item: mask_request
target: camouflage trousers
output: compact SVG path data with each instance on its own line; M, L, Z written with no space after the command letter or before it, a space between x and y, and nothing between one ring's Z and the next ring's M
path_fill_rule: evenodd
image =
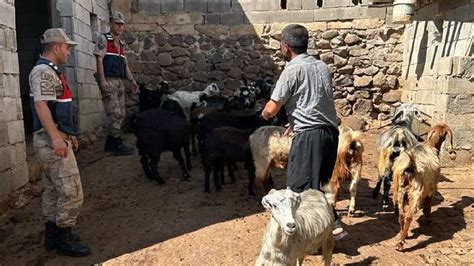
M102 91L102 95L104 107L106 114L106 131L109 136L116 137L120 137L121 130L122 124L125 118L126 113L125 106L125 87L122 79L118 78L107 78L108 86L105 90Z
M52 142L45 130L40 132L34 133L33 144L36 156L43 169L43 175L42 182L45 189L42 196L42 203L43 217L45 221L50 221L55 222L58 227L71 227L75 225L81 208L83 203L83 193L80 175L75 156L73 151L71 141L68 142L68 156L64 158L55 155L52 146Z

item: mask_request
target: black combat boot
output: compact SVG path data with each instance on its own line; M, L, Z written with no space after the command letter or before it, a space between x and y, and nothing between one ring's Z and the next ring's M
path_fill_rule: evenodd
M114 147L115 139L111 136L107 136L106 142L104 147L104 151L107 152L112 152L114 151Z
M46 248L46 250L50 251L55 249L55 243L57 239L58 229L57 225L53 222L49 221L45 223L45 240L44 244ZM80 241L80 237L72 233L71 234L70 236L72 241L76 241L76 242Z
M118 138L114 138L114 145L113 152L114 156L115 156L131 155L135 153L135 149L124 144L123 145L123 141L121 137L116 137Z
M70 227L62 228L57 226L57 238L55 242L55 247L58 253L68 256L76 257L80 257L87 256L91 254L91 249L78 241L71 240L73 239Z

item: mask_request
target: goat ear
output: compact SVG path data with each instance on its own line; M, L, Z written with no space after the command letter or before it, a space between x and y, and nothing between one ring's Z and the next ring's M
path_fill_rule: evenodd
M262 199L262 203L261 201L263 207L268 210L271 210L272 209L272 205L269 198L266 196L265 195Z

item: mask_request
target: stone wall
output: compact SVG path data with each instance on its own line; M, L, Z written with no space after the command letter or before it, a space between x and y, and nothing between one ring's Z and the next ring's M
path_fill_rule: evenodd
M0 102L0 213L3 213L5 207L1 203L5 201L9 193L20 188L28 182L28 167L26 162L25 139L22 109L19 84L19 68L17 50L14 1L10 0L0 0Z
M289 1L286 9L282 9L279 1L221 1L217 0L199 1L167 1L137 0L130 3L123 1L113 1L112 6L124 13L128 21L124 38L127 45L127 57L139 83L155 86L160 80L169 80L175 89L186 90L203 89L208 82L215 81L224 89L225 93L230 93L241 85L243 76L249 79L266 78L277 79L283 65L279 50L281 29L288 23L298 23L306 26L310 31L310 54L317 56L330 65L334 74L335 94L338 109L341 115L346 116L353 114L384 120L391 109L389 103L400 101L397 78L401 75L402 48L400 37L403 33L402 27L391 25L391 6L370 6L364 5L354 6L351 0L323 1L322 7L317 7L317 1ZM129 98L128 105L133 106L136 102L136 98Z
M407 26L405 39L402 80L402 101L414 103L432 118L432 123L445 122L454 130L454 144L458 154L456 161L450 161L443 151L442 156L443 165L464 165L472 163L472 156L474 152L474 64L473 53L474 17L474 3L470 1L465 0L461 1L436 1L432 3L427 3L417 10L412 24Z

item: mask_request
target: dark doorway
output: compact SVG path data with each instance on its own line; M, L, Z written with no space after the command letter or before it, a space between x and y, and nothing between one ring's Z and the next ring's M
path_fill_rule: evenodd
M33 1L29 0L15 0L16 29L20 74L20 84L21 96L25 129L25 133L28 135L32 133L32 119L30 103L28 78L29 74L40 54L41 48L39 39L41 35L47 28L51 27L51 23L50 0L37 0Z

